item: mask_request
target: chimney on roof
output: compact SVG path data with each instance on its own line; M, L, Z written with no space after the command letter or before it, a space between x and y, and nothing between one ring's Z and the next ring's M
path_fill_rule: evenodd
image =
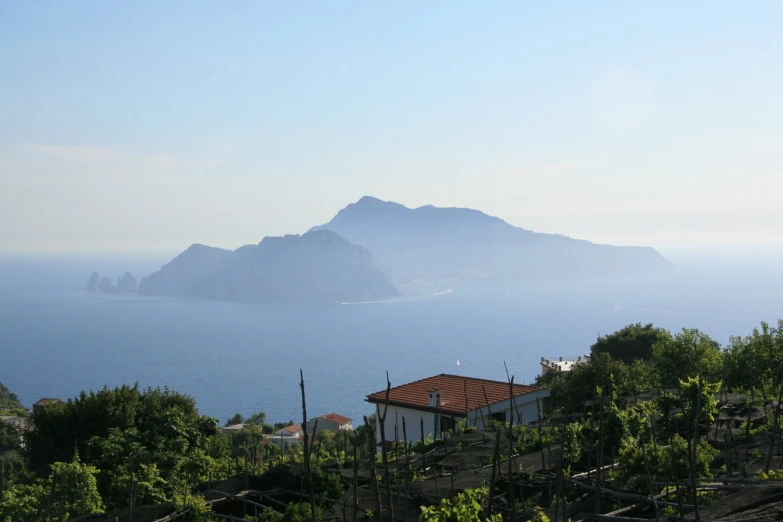
M560 363L561 362L563 361L563 357L561 355L559 358Z
M543 363L545 361L545 357L543 356L541 356L541 362Z
M429 397L428 398L428 403L429 407L433 408L437 408L443 405L443 394L442 390L435 390L428 393Z
M577 362L581 362L582 358L583 357L579 356L578 355Z

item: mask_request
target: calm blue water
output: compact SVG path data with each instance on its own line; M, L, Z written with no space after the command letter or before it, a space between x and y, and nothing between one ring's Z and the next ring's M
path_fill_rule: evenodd
M725 344L731 334L747 334L762 320L773 321L783 316L783 278L776 266L689 267L664 276L540 284L518 281L482 286L456 288L447 298L405 303L318 306L258 305L86 294L81 289L96 264L6 261L0 264L0 379L28 406L42 396L69 398L83 390L136 382L144 386L167 386L195 397L201 411L224 421L231 413L264 410L270 420L300 419L299 368L304 370L308 394L308 413L314 415L335 411L357 419L371 411L364 402L365 395L384 388L387 370L394 385L442 372L504 380L504 360L519 383L533 381L541 355L574 357L588 352L597 335L611 332L631 322L651 322L667 328L698 327ZM155 268L144 265L135 274L141 276Z

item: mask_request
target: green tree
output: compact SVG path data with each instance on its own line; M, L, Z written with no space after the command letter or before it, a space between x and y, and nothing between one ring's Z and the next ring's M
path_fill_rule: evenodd
M637 360L646 361L651 359L653 354L653 346L665 331L650 324L644 325L637 323L627 326L609 335L598 337L596 343L591 346L591 354L594 356L600 353L607 354L613 358L628 363Z
M24 412L24 408L16 395L10 392L10 390L0 382L0 412Z
M742 337L732 337L726 352L726 384L732 388L745 389L759 389L765 384L771 385L773 390L778 389L783 383L783 320L779 320L777 328L771 328L767 322L761 322L761 329L754 329L750 336Z
M609 396L619 393L618 386L628 381L628 366L621 361L614 359L606 353L598 353L588 361L574 366L569 372L550 372L537 382L550 388L550 396L549 407L554 410L572 409L576 411L582 411L584 402L592 400L595 396L596 389L600 388Z
M19 429L14 425L0 421L0 452L11 450L16 450L20 448L20 441L21 434Z
M51 405L32 416L36 429L26 433L24 453L29 468L40 477L44 476L55 462L70 462L77 451L84 463L100 468L98 490L107 499L110 507L124 507L128 502L116 492L116 484L131 460L137 464L156 465L158 474L169 483L174 483L186 464L196 457L206 459L207 441L218 434L216 420L198 414L194 399L166 389L141 389L137 386L123 386L112 390L105 388L98 392L83 393L77 398L62 404ZM170 497L174 491L169 484L166 494ZM205 460L202 467L206 470L211 463Z
M294 420L288 420L290 421L282 422L278 422L273 425L275 431L290 426L294 424Z
M239 413L235 413L235 414L225 421L225 426L231 426L239 424L243 424L245 423L245 419L243 415Z
M676 480L683 482L687 481L690 475L690 463L688 453L688 441L679 435L674 435L668 444L654 443L648 439L641 440L634 437L629 437L624 440L619 453L620 459L620 465L617 471L617 478L628 486L646 494L650 490L646 478L648 472L652 482L672 482ZM695 469L697 477L711 478L710 464L719 452L710 445L706 440L702 439L696 445L696 452Z
M47 494L43 481L37 481L32 484L27 485L23 484L14 484L5 488L0 499L0 522L39 522L41 519L40 514L44 507Z
M256 426L263 427L265 423L266 417L266 413L262 412L255 413L245 420L245 424L255 425Z
M104 512L104 506L100 495L97 489L97 483L96 476L98 472L97 468L81 462L77 453L71 463L57 462L52 465L52 474L49 481L54 487L54 497L57 505L63 506L66 519L77 516Z
M696 329L684 329L679 333L673 336L668 332L662 333L653 348L653 361L662 384L669 386L678 386L680 382L700 375L706 381L718 381L722 379L723 367L723 354L718 343L705 334Z

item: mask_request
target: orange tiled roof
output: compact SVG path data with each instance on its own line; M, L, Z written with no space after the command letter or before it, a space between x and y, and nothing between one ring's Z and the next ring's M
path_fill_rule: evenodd
M429 406L429 391L442 391L441 411L454 414L465 414L467 398L467 410L471 411L486 406L488 401L490 405L507 400L510 392L508 383L504 382L446 374L439 375L391 388L389 395L389 404L424 410L432 410ZM517 397L543 388L537 386L514 384L512 393ZM385 400L385 390L381 390L368 396L366 400L370 402L383 404Z
M329 413L318 417L335 422L339 424L343 424L353 421L349 418L335 413Z

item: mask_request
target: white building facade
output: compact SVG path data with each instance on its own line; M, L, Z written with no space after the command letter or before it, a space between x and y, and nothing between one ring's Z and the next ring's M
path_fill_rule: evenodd
M539 421L539 408L543 409L542 400L549 397L549 389L534 386L514 385L513 389L505 382L443 374L390 389L389 402L384 424L386 442L414 442L423 438L438 438L447 433L456 431L457 424L467 419L467 426L484 430L494 422L507 422L513 419L514 424L526 425ZM368 396L367 401L376 407L376 441L381 444L380 418L384 411L385 390Z

